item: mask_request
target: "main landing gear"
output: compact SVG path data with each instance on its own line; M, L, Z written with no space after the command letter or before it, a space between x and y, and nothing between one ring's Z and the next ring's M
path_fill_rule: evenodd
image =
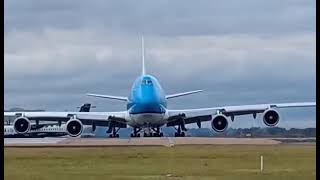
M160 128L134 128L134 130L132 134L131 132L131 137L140 137L140 133L143 129L144 133L143 131L143 137L163 137L163 133L161 131L160 133Z
M109 137L112 138L119 138L118 130L119 132L120 128L115 129L117 128L115 127L110 127L107 131L106 133L110 133Z
M149 129L146 129L148 130L144 132L144 137L163 137L163 133L161 131L160 133L160 128L153 128Z
M140 133L139 133L141 130L141 128L134 128L134 130L132 134L131 132L131 137L140 137Z
M178 128L175 127L176 131L175 133L175 137L185 137L185 132L183 131L187 131L187 130L184 125L178 125Z

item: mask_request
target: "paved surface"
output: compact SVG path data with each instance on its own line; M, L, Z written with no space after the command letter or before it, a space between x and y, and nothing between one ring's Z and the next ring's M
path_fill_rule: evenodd
M111 146L160 146L165 146L170 147L176 145L200 144L217 145L239 144L258 145L266 145L279 144L282 142L267 138L211 138L189 137L155 137L153 138L135 138L121 139L99 138L20 138L10 138L4 139L4 147L46 147L44 146L52 147L88 147Z
M25 145L42 144L57 144L57 143L62 141L66 139L67 138L4 138L4 145L20 145L18 144Z

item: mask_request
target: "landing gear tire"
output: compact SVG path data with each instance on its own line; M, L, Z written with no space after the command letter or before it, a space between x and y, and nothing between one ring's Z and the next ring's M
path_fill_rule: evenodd
M185 137L185 132L184 131L188 130L183 126L185 125L181 126L183 125L178 125L178 128L174 128L178 131L175 132L175 137Z
M181 134L181 137L185 137L185 132L181 132L180 136Z
M161 137L163 137L163 133L161 131L160 136Z
M115 135L111 134L108 136L111 138L119 138L119 134L113 134Z
M110 127L109 128L106 132L106 133L110 133L109 136L111 138L119 138L119 136L118 132L120 129L121 128L115 129L117 128L113 126L112 128L112 126Z
M185 137L185 132L183 132L179 133L175 132L175 137Z

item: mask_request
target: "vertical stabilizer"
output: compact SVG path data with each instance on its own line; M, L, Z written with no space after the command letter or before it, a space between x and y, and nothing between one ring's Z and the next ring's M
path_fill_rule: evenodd
M145 57L144 48L144 38L142 35L142 75L145 75L146 74L145 67L145 60L144 55Z

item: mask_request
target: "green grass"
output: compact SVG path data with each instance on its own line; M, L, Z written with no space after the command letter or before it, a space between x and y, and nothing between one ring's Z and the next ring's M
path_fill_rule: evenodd
M221 145L217 146L211 145L187 145L189 146L159 147L118 147L96 148L5 148L4 151L4 179L9 180L19 180L23 179L34 180L83 180L102 179L106 180L113 179L207 179L213 180L218 179L227 180L276 179L305 180L315 179L316 171L316 145L285 145L263 146L231 145ZM264 155L264 172L260 173L260 155Z

